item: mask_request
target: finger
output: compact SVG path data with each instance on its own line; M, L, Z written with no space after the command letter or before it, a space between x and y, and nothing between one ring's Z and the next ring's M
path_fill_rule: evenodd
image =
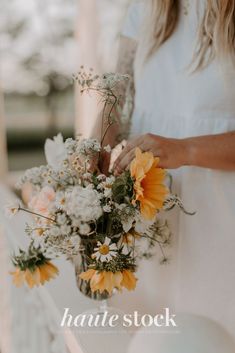
M133 149L126 154L125 155L121 160L118 165L116 171L119 173L126 169L127 169L127 166L128 168L130 164L133 159L134 159L135 155L135 149Z
M149 141L145 141L145 140L142 135L140 138L135 141L135 145L132 145L132 149L131 150L129 145L129 147L124 149L115 163L115 168L120 172L124 169L128 168L127 167L130 163L133 158L134 160L136 147L138 147L143 151L148 151L150 148ZM124 157L129 156L126 158Z
M140 138L137 138L128 142L128 143L124 148L114 163L114 169L117 169L121 160L125 157L124 156L132 150L139 146L142 142L142 137L138 137Z
M114 166L114 170L116 173L120 173L123 169L122 164L123 166L123 159L124 161L126 160L126 156L129 156L129 154L134 152L135 151L135 147L132 148L132 149L128 151L126 148L123 151L116 160Z

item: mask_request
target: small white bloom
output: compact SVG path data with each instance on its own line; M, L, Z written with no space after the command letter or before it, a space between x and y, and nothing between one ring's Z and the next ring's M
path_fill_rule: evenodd
M77 143L77 141L71 138L69 138L65 140L65 143L64 143L68 154L70 155L74 153L76 149Z
M88 172L87 172L83 174L83 179L90 180L91 182L92 178L92 174Z
M8 218L12 218L15 215L20 211L20 202L16 202L10 205L7 205L5 208L5 214Z
M155 220L156 219L152 220L145 220L139 213L136 217L135 229L138 233L142 234L147 232L150 226L154 224Z
M113 176L109 176L111 177L107 177L105 183L105 184L110 186L114 183L115 179L115 177Z
M50 176L49 176L44 180L43 181L43 185L51 187L55 187L57 184L57 182Z
M80 227L81 223L81 220L77 218L73 218L72 221L72 226L75 227Z
M134 217L130 217L126 219L121 219L121 221L123 229L125 232L126 233L131 229L134 221Z
M90 233L91 229L89 225L90 224L84 223L82 224L80 224L79 229L79 233L82 235L88 235Z
M61 229L61 234L65 235L69 235L71 232L71 226L69 225L63 224L62 226L61 224L60 231Z
M112 189L110 188L105 188L104 191L104 196L107 198L111 198L112 194Z
M67 222L67 218L65 214L63 212L62 214L58 214L56 220L59 225L63 225Z
M60 227L56 226L52 226L47 232L48 234L54 237L60 236L61 234L61 232Z
M97 177L98 182L99 181L102 181L106 179L106 176L103 174L99 174Z
M63 182L64 181L68 178L68 174L66 170L68 168L63 166L65 165L63 164L65 162L63 162L61 163L60 164L61 168L62 169L58 170L57 176L59 179L59 180Z
M112 210L111 205L104 205L103 207L103 211L107 213L110 213Z
M107 153L111 153L112 150L110 145L109 144L103 147L103 148Z
M103 190L104 196L107 197L111 197L112 195L112 186L115 180L115 178L111 176L112 177L108 177L100 183L97 187L98 190Z
M78 235L74 235L70 237L69 240L70 243L74 250L74 253L78 253L78 252L80 249L80 239Z
M61 166L61 162L67 159L68 155L67 156L67 151L64 143L63 140L62 134L60 133L51 140L52 139L47 139L45 145L44 150L45 148L45 154L47 162L55 171L59 170Z
M100 152L101 148L100 142L96 139L83 139L78 142L76 147L76 151L78 154L82 154L86 156L89 156L94 154L98 152Z
M66 197L65 192L61 191L58 191L56 194L55 200L55 204L57 208L63 210L65 206L66 202Z
M107 237L106 237L104 242L103 244L100 242L97 243L98 246L94 249L95 251L94 255L93 253L93 258L97 258L96 259L101 261L102 262L108 262L113 259L112 258L117 256L117 246L115 243L109 244L111 243L111 239Z

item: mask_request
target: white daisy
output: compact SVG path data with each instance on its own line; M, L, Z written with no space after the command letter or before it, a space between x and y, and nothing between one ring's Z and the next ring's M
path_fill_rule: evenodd
M64 209L66 204L66 197L65 192L61 191L58 191L56 194L55 204L57 208L58 207L60 209Z
M117 255L117 245L113 243L111 245L111 239L107 237L106 236L104 243L98 242L97 243L98 246L94 249L95 251L94 255L93 253L93 258L97 258L96 259L101 261L102 262L109 262L114 257Z

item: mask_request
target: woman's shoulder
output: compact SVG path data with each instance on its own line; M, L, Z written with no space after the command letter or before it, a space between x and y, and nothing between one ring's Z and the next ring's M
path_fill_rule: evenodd
M145 9L145 5L144 0L135 0L130 3L130 4L127 10L122 31L122 35L129 37L133 39L138 40L139 35L141 27L143 20Z

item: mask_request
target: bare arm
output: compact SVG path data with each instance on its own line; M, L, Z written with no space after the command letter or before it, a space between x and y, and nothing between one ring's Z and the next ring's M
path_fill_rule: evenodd
M183 139L166 138L157 135L149 134L142 135L130 141L129 142L115 162L114 167L115 171L118 173L127 167L135 154L135 149L137 146L144 151L151 151L156 156L160 157L160 166L167 169L174 169L183 166L196 166L206 168L229 171L235 171L235 131L213 135L200 136Z
M187 149L185 164L214 169L226 170L235 171L235 130L230 132L221 134L214 135L202 136L185 139L186 151Z

